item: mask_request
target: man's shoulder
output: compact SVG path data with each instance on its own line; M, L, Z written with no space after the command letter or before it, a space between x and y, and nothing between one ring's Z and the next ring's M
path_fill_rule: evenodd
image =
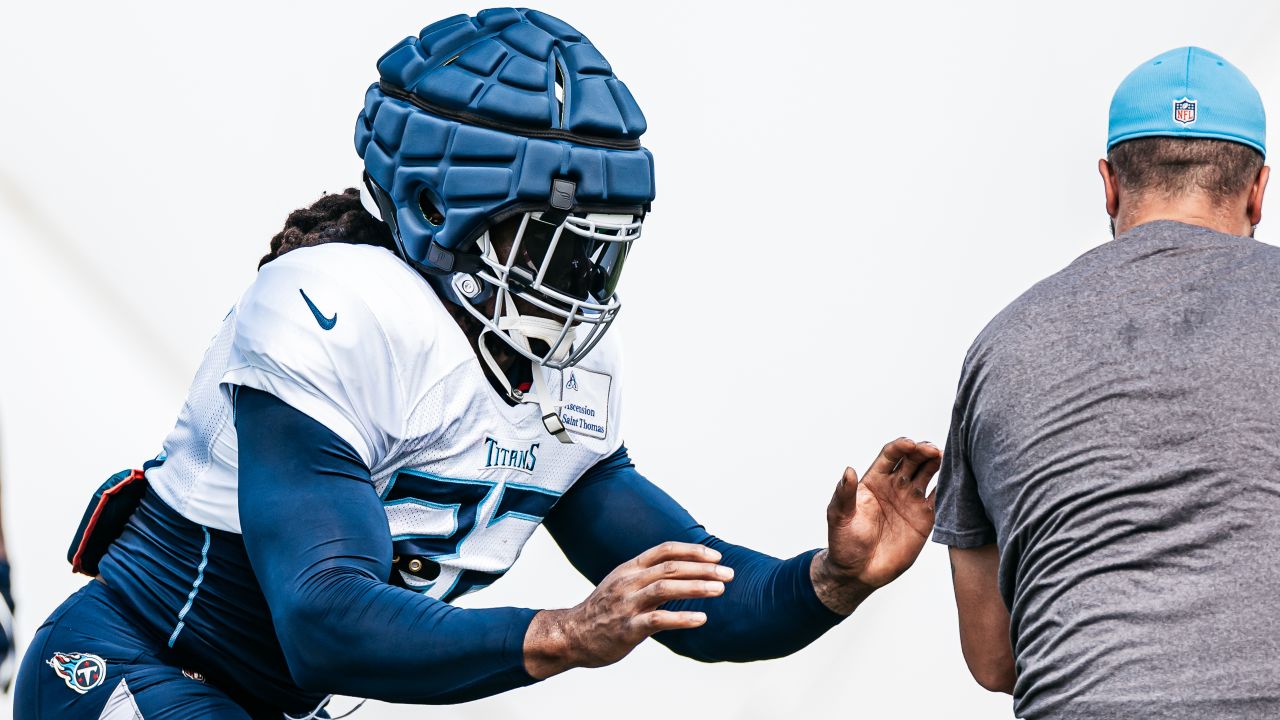
M1158 227L1098 245L1028 288L993 317L975 339L966 358L966 367L999 361L1024 363L1036 357L1047 366L1107 341L1103 336L1125 317L1161 311L1174 299L1188 295L1188 289L1220 288L1223 292L1253 294L1259 303L1280 295L1269 291L1271 284L1280 288L1280 247L1246 238L1225 235L1178 223L1160 223Z
M1041 335L1043 329L1043 318L1058 316L1063 305L1068 303L1072 284L1064 281L1064 276L1070 271L1068 267L1036 283L1024 291L997 313L978 334L969 351L970 358L983 351L1002 346L1029 336Z
M426 281L394 254L381 247L343 243L329 243L290 251L263 267L259 277L265 278L278 274L333 285L360 299L385 325L410 311L419 311L440 303Z
M1248 238L1232 236L1181 223L1158 222L1134 237L1123 236L1090 249L1059 270L1032 285L995 316L983 334L995 339L1010 333L1038 333L1057 324L1079 324L1096 313L1113 313L1125 298L1132 299L1147 295L1163 297L1171 284L1183 279L1198 285L1234 282L1235 269L1246 268L1253 277L1280 278L1280 273L1261 272L1259 268L1275 266L1280 271L1280 247Z
M270 357L285 370L305 370L294 365L336 365L325 372L362 385L391 381L405 384L406 397L411 399L431 384L474 356L463 334L428 283L391 252L374 246L335 243L293 250L265 265L237 307L236 332L240 348Z

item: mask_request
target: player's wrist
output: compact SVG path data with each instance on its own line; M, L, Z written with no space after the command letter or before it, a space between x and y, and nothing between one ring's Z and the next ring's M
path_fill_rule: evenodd
M827 608L841 615L850 615L876 588L860 579L855 569L841 565L833 559L828 551L824 549L814 555L810 567L810 576L817 596Z
M566 631L569 610L541 610L533 618L526 633L524 641L524 659L526 672L535 679L542 680L563 672L574 667L570 657L571 645Z

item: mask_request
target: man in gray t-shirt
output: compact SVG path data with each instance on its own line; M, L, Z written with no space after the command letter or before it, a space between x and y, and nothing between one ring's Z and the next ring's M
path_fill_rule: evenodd
M987 689L1013 693L1016 714L1025 718L1280 718L1280 249L1251 239L1267 181L1261 100L1242 74L1220 57L1196 48L1180 48L1147 62L1127 78L1113 98L1107 160L1100 162L1115 238L1029 290L998 315L978 337L965 359L937 493L936 541L950 546L963 649L973 676Z

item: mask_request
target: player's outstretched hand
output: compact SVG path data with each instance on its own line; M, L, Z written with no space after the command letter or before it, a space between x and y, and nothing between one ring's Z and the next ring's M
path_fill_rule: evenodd
M669 601L720 596L733 576L732 568L719 565L720 553L703 545L668 541L621 565L605 577L586 600L571 609L539 611L524 637L525 669L535 678L542 679L575 667L599 667L617 662L651 634L666 630L695 628L707 622L705 613L659 610L659 606Z
M925 493L930 480L940 467L942 453L935 445L900 438L886 445L860 482L853 468L846 468L827 509L828 549L815 556L811 572L818 595L829 608L843 614L851 613L871 592L895 579L911 566L919 554L934 524L934 497Z

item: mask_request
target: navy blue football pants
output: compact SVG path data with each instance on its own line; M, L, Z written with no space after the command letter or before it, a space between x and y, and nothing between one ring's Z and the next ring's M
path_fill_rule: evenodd
M168 650L164 638L148 637L121 608L112 591L99 581L92 581L65 601L37 631L27 650L17 676L14 705L14 720L203 720L215 718L229 720L281 720L280 710L245 707L211 684L199 673L166 661Z

